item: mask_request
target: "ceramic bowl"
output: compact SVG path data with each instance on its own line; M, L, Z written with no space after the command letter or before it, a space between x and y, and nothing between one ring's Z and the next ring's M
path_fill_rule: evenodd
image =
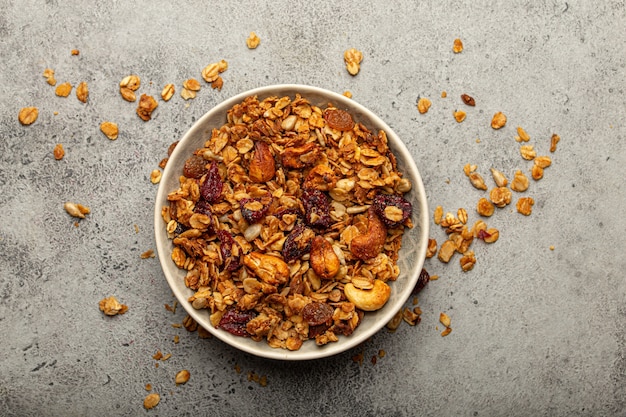
M411 155L403 142L384 121L375 114L355 101L337 93L306 85L272 85L244 92L224 101L210 110L192 125L180 141L171 155L163 173L156 198L154 216L156 247L165 277L179 303L196 322L222 341L238 349L260 357L282 360L311 360L338 354L358 345L383 328L407 301L417 281L422 268L428 241L428 211L424 186L418 169ZM161 214L162 207L168 205L167 194L179 188L179 180L185 160L198 148L202 147L213 128L218 128L226 122L227 110L247 97L256 95L260 101L269 96L288 96L293 98L297 92L314 104L323 108L329 103L350 112L356 121L360 122L373 132L383 129L387 135L390 148L396 156L398 168L412 183L412 190L404 196L413 204L412 220L415 227L405 230L398 262L400 274L396 281L391 282L391 297L382 309L372 312L366 312L361 323L350 336L339 336L339 341L318 347L313 340L305 341L299 350L291 351L270 347L265 340L257 342L249 338L235 336L210 324L208 310L195 310L187 300L194 293L184 285L185 271L177 268L171 258L172 242L167 236L166 227Z

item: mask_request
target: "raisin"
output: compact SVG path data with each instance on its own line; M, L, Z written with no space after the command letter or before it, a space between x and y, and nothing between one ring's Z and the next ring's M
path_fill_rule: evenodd
M322 325L313 326L309 326L309 330L308 337L312 339L319 335L321 335L325 333L330 327L330 325L326 324L320 324Z
M212 214L212 210L210 205L207 201L203 200L199 200L195 205L194 210L193 208L194 213L205 214L203 215L211 216Z
M330 325L332 322L332 318L334 311L333 307L325 303L312 302L304 306L302 310L302 316L305 321L311 326L318 326L324 324Z
M218 230L217 236L221 243L220 246L220 253L224 262L224 270L233 271L237 269L241 266L241 256L242 250L238 243L234 239L230 232L223 230Z
M388 228L394 228L404 223L412 214L412 204L401 196L386 194L378 194L374 197L372 206L373 206L375 212ZM401 219L391 219L385 215L385 209L391 206L400 209L402 213Z
M469 106L475 106L475 102L474 98L466 94L462 94L461 96L463 103Z
M243 218L250 224L258 223L265 215L270 207L269 203L271 200L271 196L268 198L244 198L240 200L241 213Z
M286 239L283 246L282 253L284 260L289 263L294 260L301 258L304 254L309 253L311 247L311 243L315 235L312 230L306 227L302 224L297 224L293 229Z
M213 161L207 173L204 181L200 187L200 192L202 199L203 199L210 203L214 203L219 201L222 193L223 183L219 173L217 161Z
M430 281L430 276L426 269L422 268L417 282L411 293L413 295L414 295L418 294L421 290L425 288L426 286Z
M354 126L354 122L350 113L344 110L336 109L328 109L323 113L323 117L331 128L341 131L347 131L351 130Z
M217 327L222 329L234 335L244 337L251 337L250 333L246 330L247 323L251 320L256 317L256 314L252 312L240 312L233 309L229 309L223 315Z
M193 155L185 161L183 169L183 175L188 178L200 179L207 171L206 168L207 161L201 156Z
M330 208L330 200L328 196L321 191L314 189L305 189L302 194L302 200L305 210L305 221L310 226L318 228L327 228L331 225Z

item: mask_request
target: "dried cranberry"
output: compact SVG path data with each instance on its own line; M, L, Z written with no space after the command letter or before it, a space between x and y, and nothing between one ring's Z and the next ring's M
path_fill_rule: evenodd
M428 284L430 280L430 276L426 269L422 268L422 269L417 282L411 293L412 295L416 295L417 294Z
M241 213L243 218L250 224L257 223L264 217L267 212L269 208L269 201L264 201L268 199L256 198L244 198L240 201ZM261 207L256 210L249 207L255 208L253 207L257 206Z
M220 246L220 251L222 258L224 261L224 270L233 271L237 269L241 266L241 256L242 250L238 243L234 239L230 232L223 230L218 230L217 236L221 243Z
M375 212L388 228L394 228L404 223L412 214L412 204L401 196L388 194L378 194L374 197L372 206L373 206ZM393 220L388 218L385 214L385 209L392 206L400 209L402 213L402 216L400 220Z
M195 205L194 209L194 213L205 214L203 215L211 216L212 214L212 210L210 205L207 201L203 200L199 200Z
M312 302L304 306L302 310L302 316L305 321L311 326L316 326L324 324L331 324L334 311L333 307L325 303Z
M234 335L244 337L251 337L250 333L246 330L247 323L257 316L254 312L241 312L233 309L229 309L224 314L219 322L218 327Z
M327 228L331 225L330 208L330 200L328 196L321 191L314 189L305 189L302 194L302 200L305 210L305 220L308 225L319 228Z
M299 219L303 219L303 215L301 211L299 209L295 208L283 208L272 214L276 217L282 220L282 219L284 215L293 214L297 215L298 220Z
M477 238L483 240L486 238L492 237L491 236L491 234L485 230L481 229L479 229L477 234Z
M206 169L207 161L202 157L197 155L193 155L185 161L183 169L183 175L188 178L198 179L202 177L206 173Z
M203 199L210 203L214 203L219 201L222 193L223 183L219 173L217 161L213 161L207 173L204 181L200 187L200 192L202 199Z
M287 237L283 245L282 254L285 261L288 262L301 258L304 254L309 253L312 240L315 236L313 231L302 224L297 224Z

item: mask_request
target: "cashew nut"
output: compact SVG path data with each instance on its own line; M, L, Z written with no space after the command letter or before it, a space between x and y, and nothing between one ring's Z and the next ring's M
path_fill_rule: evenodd
M387 234L387 228L370 206L368 213L368 228L366 233L358 235L351 240L350 245L350 250L355 257L362 260L366 260L376 257L383 249Z
M316 236L311 243L310 256L310 263L313 270L321 279L329 279L335 276L339 270L340 266L340 261L331 244L326 239L321 236Z
M361 289L357 288L351 283L347 283L344 287L344 291L346 298L358 308L365 311L374 311L383 307L390 297L391 289L386 283L380 280L374 280L373 288L369 289Z
M258 252L251 252L243 257L243 264L247 267L259 278L264 282L271 285L278 285L286 283L290 275L290 271L288 266L283 260L276 256L269 255Z

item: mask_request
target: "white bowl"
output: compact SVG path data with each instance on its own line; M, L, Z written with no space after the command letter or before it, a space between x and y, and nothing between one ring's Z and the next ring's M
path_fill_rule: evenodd
M331 356L347 350L360 344L384 327L409 298L421 272L428 242L428 208L422 179L411 155L402 141L383 120L355 101L337 93L306 85L273 85L247 91L226 100L210 110L193 125L180 141L171 155L162 176L156 199L154 216L156 245L162 268L168 283L179 302L196 322L220 340L240 350L262 357L281 360L308 360ZM184 285L185 271L176 267L171 258L173 245L166 232L166 226L161 215L161 208L167 204L167 194L179 188L179 180L185 160L198 148L202 146L213 128L218 128L226 122L226 111L247 97L257 95L260 101L269 96L294 97L297 92L314 104L323 108L330 103L351 113L355 120L362 123L373 132L383 129L387 134L389 146L397 158L398 169L412 184L412 190L404 196L413 206L412 220L415 227L405 230L398 261L400 274L396 281L390 283L392 290L390 298L383 308L374 312L366 312L361 323L350 336L339 336L339 341L318 347L313 340L305 341L299 350L291 351L270 347L265 340L257 342L249 338L235 336L223 330L214 328L210 323L208 310L195 310L187 300L194 292Z

